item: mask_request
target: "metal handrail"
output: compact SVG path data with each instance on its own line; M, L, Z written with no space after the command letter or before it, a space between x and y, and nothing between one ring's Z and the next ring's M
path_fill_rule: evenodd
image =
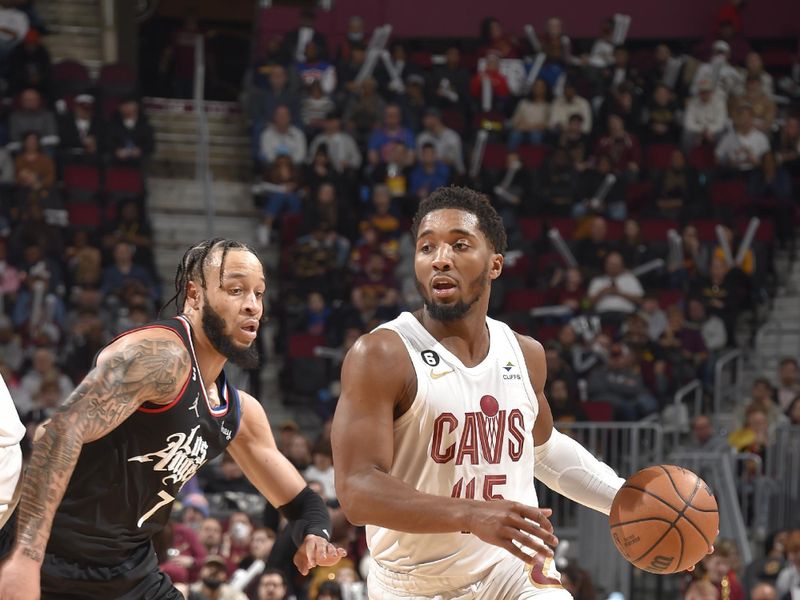
M730 350L717 359L714 368L714 389L713 410L714 414L720 414L722 407L723 397L732 390L741 392L741 388L742 360L743 356L741 350ZM733 363L735 368L733 372L733 376L729 386L726 386L726 381L723 377L724 368Z
M694 379L677 390L674 395L673 401L675 425L672 429L674 447L677 447L680 442L680 434L688 428L688 423L686 423L686 429L682 428L683 423L680 422L680 417L685 399L693 395L693 412L689 418L702 414L702 405L703 389L702 382L698 379Z
M206 231L209 238L214 236L214 201L211 184L212 176L210 165L209 143L209 130L204 97L205 73L204 36L198 33L195 38L195 63L193 101L193 107L195 112L197 125L196 179L201 184L206 212Z

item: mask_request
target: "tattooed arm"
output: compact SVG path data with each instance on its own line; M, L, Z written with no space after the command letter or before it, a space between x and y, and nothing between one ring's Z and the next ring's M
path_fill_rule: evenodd
M53 417L42 436L36 443L24 478L18 516L19 520L17 542L11 558L0 572L0 600L17 597L11 589L14 576L29 577L33 568L37 571L43 559L55 512L63 496L83 445L103 437L122 423L145 401L162 404L172 401L190 374L191 362L186 348L175 334L164 331L135 332L123 337L103 351L95 368L90 372ZM35 592L18 597L38 597L38 583Z

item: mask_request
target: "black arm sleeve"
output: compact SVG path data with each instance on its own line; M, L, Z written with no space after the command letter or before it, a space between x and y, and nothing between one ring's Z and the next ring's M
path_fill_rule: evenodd
M321 497L306 486L294 499L279 508L280 512L290 521L289 525L294 543L299 547L307 535L316 535L330 541L332 527L330 517L326 506Z

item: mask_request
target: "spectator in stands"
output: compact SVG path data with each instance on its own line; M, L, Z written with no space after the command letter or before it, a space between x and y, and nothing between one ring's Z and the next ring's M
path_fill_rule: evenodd
M686 327L694 329L700 333L706 347L713 356L723 350L727 345L727 336L724 323L717 315L707 315L705 304L698 298L693 297L688 299L687 304Z
M553 381L560 380L566 383L568 395L573 399L578 399L578 380L574 370L565 357L567 353L561 343L557 341L551 340L544 343L546 364Z
M767 134L769 134L775 121L777 109L774 100L763 89L761 78L757 75L749 75L745 83L744 90L740 93L733 95L730 101L730 114L736 114L739 107L744 105L748 105L752 108L755 128Z
M591 219L589 225L589 236L580 240L577 245L575 256L586 277L588 278L598 274L603 270L607 255L612 250L612 245L607 236L607 230L608 226L605 218L599 215L594 215Z
M498 19L491 17L485 17L481 24L480 36L481 40L480 54L484 56L495 54L500 58L518 58L519 54L516 40L503 32L503 28Z
M537 79L533 84L528 98L524 98L518 102L511 119L508 146L513 149L526 142L535 145L542 144L550 121L550 106L549 89L547 83L541 79Z
M573 316L579 314L583 308L583 302L586 295L586 291L581 270L577 267L570 267L566 269L558 269L553 272L553 276L549 283L548 298L548 302L554 305L563 306L569 308Z
M133 259L135 247L125 241L119 241L114 244L113 251L113 263L104 270L101 285L101 290L105 296L114 295L121 299L133 289L143 289L155 301L158 291L151 275L145 268L134 263Z
M631 351L625 346L620 344L613 344L610 350L608 364L596 367L591 372L588 379L588 395L594 401L608 402L612 405L614 412L614 419L624 421L635 421L655 412L658 408L658 402L650 393L644 385L641 375L637 367L633 364Z
M777 398L779 407L785 412L800 392L800 371L797 358L788 356L781 359L778 371L778 377Z
M785 168L790 174L795 175L800 174L800 116L790 114L787 117L783 126L779 129L773 146L775 150L775 157L779 165Z
M414 135L402 125L402 119L400 107L394 103L386 106L381 127L373 131L368 141L368 160L371 165L376 166L382 161L387 163L391 159L390 152L390 146L395 143L403 146L406 152L405 165L413 163Z
M251 91L248 113L253 123L253 131L260 132L267 123L273 120L275 111L280 105L288 107L293 124L300 124L300 99L296 82L290 79L284 66L277 64L269 64L262 69L268 73L268 82L266 88L254 87Z
M673 378L681 385L703 374L703 368L708 356L708 351L701 335L697 330L685 326L685 322L683 310L678 304L667 307L667 326L659 339L659 344L670 367Z
M336 491L334 485L334 473L330 441L319 441L314 446L311 453L312 461L311 465L303 472L303 477L308 481L314 480L319 482L322 487L322 497L327 500L336 498Z
M134 247L134 262L155 274L155 264L153 254L153 235L151 226L146 216L142 215L142 209L140 203L135 200L128 200L119 207L117 216L110 225L102 240L104 248L111 250L118 241L126 242Z
M567 80L564 87L564 91L562 96L554 100L551 106L549 127L557 133L566 127L571 116L576 114L582 116L582 132L589 135L592 131L592 110L588 100L578 95L574 82Z
M223 530L222 525L217 518L209 517L204 517L200 523L198 530L198 539L204 548L207 554L211 555L220 553L223 539Z
M445 186L450 182L451 178L450 168L442 161L438 158L435 146L431 143L427 143L422 146L419 160L416 165L411 171L409 179L409 194L422 200L439 187Z
M400 97L399 102L404 119L404 124L412 133L416 134L422 131L424 115L429 106L424 94L425 86L425 81L424 76L418 73L412 73L407 76L405 83L405 94Z
M768 98L772 98L775 92L773 78L764 68L763 62L760 54L756 52L749 52L745 58L742 81L746 82L748 78L755 77L761 82L761 90L766 94ZM741 87L738 91L740 93L744 91Z
M786 424L788 420L782 408L777 404L776 391L769 380L763 377L756 378L752 384L751 397L751 401L749 405L737 411L736 415L739 422L744 422L747 409L751 406L757 406L766 414L769 430L771 435L777 427Z
M265 128L260 137L260 144L259 159L267 165L271 165L279 155L287 154L295 165L299 165L305 160L307 147L305 135L300 129L291 124L291 115L288 107L283 104L275 108L272 122Z
M9 93L13 95L27 88L34 88L46 96L50 96L52 89L52 66L49 52L41 42L41 35L38 30L33 28L28 30L21 44L15 47L8 57L8 78L10 86Z
M780 600L792 599L794 595L800 593L800 530L794 530L789 535L786 544L786 552L788 563L781 571L776 582L776 588Z
M344 108L344 117L348 129L359 143L360 147L367 144L375 127L385 113L386 104L382 97L377 93L377 82L372 77L368 77L356 85L355 91L347 101Z
M443 65L434 68L432 75L429 80L430 84L429 96L435 105L443 110L454 109L460 112L463 119L469 106L469 88L470 78L469 71L461 64L461 52L457 46L449 46L445 53L445 61Z
M11 142L21 143L24 136L30 133L36 133L44 147L54 147L59 143L57 123L54 115L44 104L41 93L33 88L26 88L19 94L19 108L12 111L8 119L9 133L9 138Z
M286 577L282 571L272 568L268 568L262 574L259 580L257 600L288 600L287 592L288 590Z
M388 59L382 59L375 69L375 76L385 97L399 100L407 91L404 82L414 75L421 75L420 70L412 63L408 61L406 49L403 43L395 40L390 46ZM391 64L391 72L387 64Z
M421 156L423 146L429 143L434 145L437 157L455 172L462 175L465 171L461 137L453 130L443 125L441 111L435 108L429 108L424 112L423 123L423 129L417 137L416 142L417 153Z
M16 182L20 192L23 196L22 202L46 201L55 183L56 172L54 160L42 151L38 134L34 132L29 132L23 136L21 153L15 159Z
M697 570L705 573L705 580L713 586L716 593L715 598L723 598L723 590L728 589L725 593L729 600L745 600L744 592L733 570L733 564L737 557L734 553L734 547L727 545L725 540L718 540L714 545L715 550L712 554L705 556Z
M725 260L715 256L710 263L709 276L696 282L694 294L702 298L709 314L718 316L725 324L729 345L735 341L735 321L738 309L741 286L741 271L730 267Z
M678 118L679 114L678 108L671 91L666 84L660 83L656 85L651 99L643 114L643 121L645 129L644 136L649 143L677 143L679 132Z
M336 189L332 183L328 182L320 184L312 201L304 206L304 231L311 231L318 227L335 230L351 239L354 225L349 203L337 195ZM346 255L349 251L349 244L345 250L337 240L334 244L334 238L330 236L322 236L329 242L337 248L335 259L336 265L343 266L346 261ZM346 253L343 259L341 252Z
M264 527L258 527L253 530L248 555L243 558L238 564L238 569L248 569L256 560L260 560L266 563L276 540L276 535L274 530Z
M751 247L745 253L741 262L736 265L737 270L748 276L752 276L756 269L755 255ZM739 236L735 236L732 228L728 225L720 225L723 235L726 240L734 259L737 253L737 249L741 243ZM726 253L720 243L715 248L712 257L727 261Z
M700 184L696 171L687 162L685 154L677 148L671 154L669 167L664 171L657 174L652 201L645 211L655 217L671 219L678 219L684 215L697 215L701 212L699 204L699 192Z
M321 57L319 48L314 40L310 40L306 43L303 55L303 59L297 62L296 67L301 83L304 87L308 88L315 82L320 83L321 91L327 96L331 95L337 87L336 70L335 66Z
M304 57L305 49L308 43L313 41L317 47L319 58L328 59L328 47L326 37L316 29L316 15L314 9L304 9L300 11L298 28L287 33L282 42L280 52L282 64L289 64L302 61Z
M549 385L548 401L550 402L554 422L559 423L568 423L586 420L586 416L576 395L570 392L567 382L562 379L554 379Z
M211 555L206 558L200 571L200 581L190 586L188 600L247 600L247 596L242 592L229 587L227 583L228 579L227 564L223 556Z
M754 126L754 115L753 108L747 105L741 105L734 117L734 128L722 137L716 146L715 155L718 163L722 166L735 171L750 173L760 165L765 154L770 151L770 144L766 135Z
M691 437L687 449L700 452L714 452L723 451L730 452L730 447L725 438L715 432L711 418L705 414L701 414L694 417L691 422Z
M349 95L357 93L359 85L356 80L364 65L366 58L366 48L364 42L355 42L348 44L349 48L346 59L337 61L337 79L339 87L337 91L337 97L341 100L346 99Z
M305 133L310 138L316 135L321 131L324 121L329 113L334 109L334 104L330 97L324 94L321 85L319 81L314 81L306 87L306 92L301 102L301 119Z
M636 179L642 160L642 153L637 137L626 130L624 121L621 116L614 114L608 116L608 130L606 135L600 137L597 142L594 153L596 157L606 156L610 161L613 171L617 176L621 176L628 181Z
M684 227L681 233L681 239L682 261L678 262L670 260L667 265L667 269L670 275L670 280L674 286L685 288L690 285L697 286L702 278L708 274L710 263L710 255L709 248L700 242L697 228L690 224Z
M30 370L20 378L20 387L27 393L30 398L34 399L47 378L54 379L58 391L56 399L58 404L69 396L74 389L74 385L67 375L63 374L56 363L55 351L50 347L39 347L33 351Z
M500 69L500 58L498 54L491 52L485 57L485 64L483 70L479 70L472 78L470 84L470 92L473 98L479 102L482 106L482 110L486 111L486 106L483 106L484 85L488 85L491 93L489 97L490 103L490 109L503 111L507 100L511 93L507 79Z
M702 81L716 82L715 90L721 92L726 100L741 84L741 74L730 62L731 50L730 46L725 40L716 40L712 46L712 54L710 62L704 63L697 69L692 85L691 91L693 95L697 94Z
M285 154L278 155L268 170L265 180L276 187L267 191L263 206L263 219L257 230L258 243L264 248L269 245L274 222L285 213L294 214L299 214L302 208L299 170L292 163L291 157Z
M293 271L293 282L299 295L306 295L312 291L320 291L326 297L334 297L339 288L337 256L342 253L343 249L349 247L346 240L341 239L328 221L320 221L312 230L310 234L301 236L291 250Z
M565 217L570 215L578 194L578 170L568 152L565 148L559 147L548 156L539 177L537 188L541 197L542 212L548 215Z
M773 587L781 570L786 566L785 545L789 535L789 531L772 531L766 537L762 556L753 560L747 566L742 581L744 587L751 590L761 583L765 583ZM781 600L774 596L772 600ZM753 599L751 591L751 600Z
M99 248L91 243L87 229L75 231L72 243L65 251L67 274L71 285L81 288L97 289L100 285L102 276L102 256Z
M705 579L694 579L689 585L686 590L683 600L719 600L721 596L719 595L717 590L711 582Z
M352 15L348 18L346 36L340 43L336 53L336 64L340 66L344 63L350 60L353 49L358 46L364 47L366 40L366 29L363 17L356 15Z
M11 320L6 314L0 314L0 363L15 373L19 373L21 367L25 358L21 337L15 331Z
M748 197L753 199L759 213L763 215L771 215L775 225L775 231L777 238L782 244L792 238L795 204L792 192L792 179L788 171L779 164L773 151L767 151L763 156L759 167L753 170L748 182Z
M617 249L621 255L625 264L631 268L635 268L655 258L648 244L643 240L639 223L636 219L628 218L623 225L622 239L617 243Z
M727 125L728 113L724 95L714 90L712 79L706 78L698 82L696 94L688 100L683 122L683 143L685 151L688 152L693 148L704 144L716 146Z
M672 51L668 45L664 43L659 43L654 50L654 65L645 73L646 81L646 89L653 92L657 86L665 83L678 99L683 99L685 95L685 86L683 82L683 73L684 67L683 63L674 58Z
M601 26L600 35L594 42L588 55L583 56L581 61L584 65L594 69L605 69L614 63L614 52L615 44L613 40L614 24L613 18L609 18L603 22Z
M786 411L786 415L789 420L789 424L793 426L800 426L800 393L791 401Z
M578 171L582 171L586 168L590 153L589 136L583 132L583 119L582 115L577 113L569 116L567 126L561 130L558 140L558 148L566 151L573 167Z
M360 168L362 161L361 153L353 138L349 133L342 131L341 126L342 113L337 109L332 109L328 113L323 125L324 129L313 140L310 147L308 162L311 162L321 145L325 145L329 159L333 167L337 172L356 171Z
M129 96L123 100L112 116L108 129L109 149L116 161L125 164L140 165L152 155L155 149L155 142L154 131L147 118L141 111L141 107L137 98Z
M104 145L106 134L103 123L95 110L95 98L90 94L83 93L76 96L73 110L69 110L59 118L59 132L61 156L64 161L72 161L84 159L89 162L97 162L104 152Z
M28 269L23 285L20 289L15 302L12 314L12 320L16 329L22 332L27 343L46 345L54 345L58 343L63 332L65 309L62 299L56 294L50 291L53 277L46 262L42 261Z
M594 311L605 321L612 323L618 323L626 315L634 312L644 294L643 290L639 281L626 267L621 255L617 251L612 251L605 257L604 274L593 278L590 283L587 294Z
M762 582L755 585L750 591L750 600L780 600L778 597L776 588L771 584Z
M379 251L388 258L395 259L397 252L397 241L402 232L401 223L398 212L392 203L390 191L386 185L377 185L373 187L371 203L369 210L359 224L359 229L363 233L370 229L376 229L379 245Z

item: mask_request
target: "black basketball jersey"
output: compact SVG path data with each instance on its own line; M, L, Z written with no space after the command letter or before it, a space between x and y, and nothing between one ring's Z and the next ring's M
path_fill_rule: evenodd
M214 408L208 400L193 347L190 324L183 316L152 323L133 332L161 328L175 331L187 346L192 362L191 372L178 396L168 405L144 404L123 423L107 435L84 446L61 503L56 512L46 554L85 565L109 566L122 564L164 527L169 518L173 501L182 487L202 465L224 451L237 432L241 415L237 390L227 384L223 370L216 383L221 404Z

